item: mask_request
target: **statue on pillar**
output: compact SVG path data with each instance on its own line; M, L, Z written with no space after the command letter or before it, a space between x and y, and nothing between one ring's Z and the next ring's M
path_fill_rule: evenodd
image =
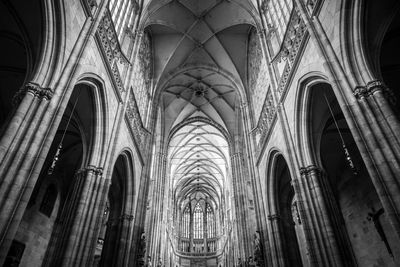
M145 234L146 233L142 232L140 239L138 251L137 257L138 259L139 266L145 266L145 262L146 248L146 239Z
M253 266L263 266L263 250L262 243L260 237L260 232L258 231L257 230L254 234L254 259L255 265Z

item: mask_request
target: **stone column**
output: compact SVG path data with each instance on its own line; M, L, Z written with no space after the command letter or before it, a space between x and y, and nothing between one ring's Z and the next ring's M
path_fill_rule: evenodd
M358 86L356 80L353 76L346 73L318 17L310 14L304 4L301 0L294 0L300 14L306 25L312 39L315 43L321 55L325 60L329 71L330 79L336 83L333 89L348 124L356 142L376 190L388 217L398 237L400 237L400 186L398 175L400 172L400 161L399 157L400 145L398 134L399 128L399 121L390 109L388 104L390 101L384 99L383 89L380 82L372 81L365 86ZM357 99L353 96L353 92Z
M238 250L239 258L244 259L246 254L246 245L248 240L246 232L247 230L246 216L245 201L244 192L242 186L241 156L240 153L236 153L231 156L232 164L232 175L233 193L235 206L235 210L237 221L236 219L237 224L236 225L238 234L238 238L240 241L238 244Z
M301 177L299 180L298 178L292 179L292 184L295 194L297 201L298 210L300 219L302 223L302 229L304 233L306 246L307 255L306 256L308 260L310 266L321 266L319 265L321 262L320 255L316 256L315 241L315 236L311 228L311 220L310 215L311 211L309 205L307 201L307 196L305 193L303 181L305 173L301 172Z
M244 136L244 141L247 154L246 162L247 164L249 177L248 179L252 190L255 210L254 214L256 218L256 227L252 233L249 233L249 242L247 259L254 254L254 250L255 248L251 239L256 233L260 234L261 242L263 249L262 255L264 258L263 262L267 264L271 263L271 258L270 256L271 252L269 249L268 239L269 239L267 231L265 231L267 222L266 213L264 203L264 198L262 190L260 175L257 170L256 162L257 156L256 157L257 146L254 133L250 129L253 127L250 109L248 103L242 103L241 108Z
M304 231L310 250L310 263L314 266L352 266L352 261L347 244L343 239L343 229L335 218L339 216L337 207L328 182L321 169L314 165L300 169L301 177L300 181L295 181L294 186L295 192L298 198L299 211L304 227Z
M203 233L204 237L203 235L204 242L203 240L204 246L204 251L202 251L206 253L208 252L207 247L207 235L208 231L207 226L207 204L206 202L205 207L203 214L203 231L204 229Z
M152 229L152 232L150 234L150 251L151 257L153 261L158 262L160 255L162 220L163 214L162 210L163 208L163 204L162 189L164 185L165 181L165 171L166 157L164 153L159 152L157 156L156 161L153 165L155 169L154 185L152 195L152 208L150 220L151 227L148 229Z
M0 221L0 266L7 254L9 246L17 230L19 225L40 171L36 165L37 157L36 152L40 149L41 144L38 140L34 139L33 133L42 133L44 136L45 128L37 128L53 94L51 90L47 88L43 88L33 83L29 83L17 93L16 98L21 101L15 112L13 117L0 143L0 208L1 212ZM23 153L17 153L17 151L23 151Z
M269 235L272 239L270 243L273 247L272 252L271 250L272 261L274 266L286 266L285 261L285 259L284 254L285 256L283 241L282 243L282 238L283 234L280 225L281 216L277 213L276 212L275 214L270 214L267 218L270 225L270 231Z
M105 179L102 175L102 168L92 166L88 166L78 174L78 179L75 184L74 192L71 199L75 200L70 203L64 229L65 245L62 245L60 253L61 257L60 261L56 260L61 266L90 266L94 258L94 251L97 241L97 237L99 233L102 216L107 197L107 194L110 183L109 179Z
M105 254L103 253L101 259L101 265L104 266L112 265L115 266L124 266L128 261L129 263L130 244L132 241L130 239L134 217L132 214L122 213L119 217L115 218L109 218L107 229L108 232L112 228L116 228L111 231L117 232L117 244L113 243L107 245L107 239L103 248L103 252L107 252L109 252ZM115 246L118 246L118 251L115 255ZM145 240L140 240L140 242L145 242Z
M27 83L15 98L17 104L20 101L0 141L0 209L2 213L0 217L0 266L6 257L10 245L18 228L27 204L55 134L73 88L70 84L76 78L75 75L78 64L76 64L83 52L90 38L96 30L102 15L107 5L107 1L102 1L95 17L87 17L84 23L74 46L67 60L61 75L46 77L47 73L34 73L32 76L57 81L56 86L47 85L40 85L35 82ZM55 74L50 71L50 75Z

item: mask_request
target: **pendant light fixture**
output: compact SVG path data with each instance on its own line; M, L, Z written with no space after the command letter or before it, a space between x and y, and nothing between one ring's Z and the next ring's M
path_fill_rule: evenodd
M48 175L52 175L53 173L60 156L61 151L63 146L63 141L64 139L71 120L75 109L81 93L81 89L75 101L72 109L68 120L62 135L61 139L54 156L52 162L51 166L49 168L47 173Z
M351 169L352 170L354 175L357 175L358 173L356 168L354 164L349 151L346 145L341 131L338 124L335 116L327 98L326 94L324 94L324 97L331 115L333 119L334 123L340 137L346 161L348 165Z

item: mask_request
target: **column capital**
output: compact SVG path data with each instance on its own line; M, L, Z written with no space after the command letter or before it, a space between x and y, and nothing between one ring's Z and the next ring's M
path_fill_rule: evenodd
M124 213L124 215L123 213L120 217L121 220L133 221L134 217L133 215Z
M50 88L44 88L39 85L39 84L32 82L28 82L17 91L13 98L13 104L15 105L19 104L24 96L28 93L32 94L34 96L40 98L38 99L43 99L50 100L52 97L54 93L53 92Z
M356 87L353 92L353 95L359 100L367 97L368 95L368 89L364 86L356 86Z
M300 174L303 175L307 176L308 175L311 173L321 173L324 171L321 168L315 165L310 165L306 167L302 167L298 170L300 170Z
M76 174L80 174L93 173L93 174L101 176L103 173L103 168L101 167L97 167L92 165L88 165L87 167L82 168L78 170Z
M268 8L268 4L266 0L262 0L261 6L260 7L260 11L265 14L267 12Z
M322 173L322 169L319 167L315 165L311 165L307 166L307 169L308 173L314 172L317 173Z
M385 84L382 81L378 80L373 80L369 82L368 82L366 86L366 87L371 94L372 92L372 94L377 91L382 91L386 89L387 88Z
M267 216L268 220L272 221L276 220L280 220L281 218L280 214L276 213L277 214L271 214Z
M295 188L296 188L297 185L298 187L299 183L299 179L297 178L295 178L290 181L290 182L294 189Z
M384 82L383 82L379 80L373 80L369 82L368 82L366 86L370 95L372 95L375 93L383 93L385 97L390 103L390 104L395 105L397 101L395 96L392 90L385 85Z
M306 167L300 167L299 172L300 170L300 175L303 176L303 175L307 175L308 172Z
M396 98L392 91L382 81L378 80L373 80L369 82L364 86L356 86L356 87L353 92L354 96L359 100L372 96L376 93L382 93L389 102L394 105L396 104Z

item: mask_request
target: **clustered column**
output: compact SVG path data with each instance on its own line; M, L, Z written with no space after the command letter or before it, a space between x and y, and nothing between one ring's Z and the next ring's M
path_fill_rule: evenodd
M315 165L311 165L300 169L300 179L294 179L292 183L297 199L299 213L303 226L304 234L306 238L307 247L309 261L312 266L342 266L344 262L350 259L344 255L347 245L343 243L339 237L342 230L333 218L337 213L338 210L327 180L321 169ZM340 243L340 250L338 243Z

